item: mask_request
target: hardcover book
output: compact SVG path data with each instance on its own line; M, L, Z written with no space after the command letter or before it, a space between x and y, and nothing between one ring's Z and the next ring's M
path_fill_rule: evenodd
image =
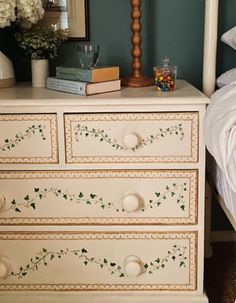
M56 78L70 80L72 80L90 82L99 82L115 80L119 79L120 74L119 70L119 66L95 67L97 68L89 69L85 69L73 67L58 66L57 68L56 66Z
M71 93L85 96L102 93L116 91L121 89L121 81L120 79L109 81L99 82L95 83L78 81L73 81L69 80L59 79L55 77L49 77L46 81L46 88L53 90Z

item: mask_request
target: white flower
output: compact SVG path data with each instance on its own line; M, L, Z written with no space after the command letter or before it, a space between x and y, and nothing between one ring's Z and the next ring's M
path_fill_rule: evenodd
M5 27L10 26L11 23L15 21L22 27L28 28L33 24L37 23L40 19L42 19L44 14L44 10L42 6L42 1L40 0L0 0L0 28L4 28Z
M15 12L16 3L16 0L10 0L8 1L0 0L0 28L3 28L9 26L12 21L13 23L16 19Z

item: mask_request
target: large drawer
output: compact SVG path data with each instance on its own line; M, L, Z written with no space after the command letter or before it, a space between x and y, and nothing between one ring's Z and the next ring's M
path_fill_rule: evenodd
M0 172L0 224L107 224L188 224L197 224L197 204L198 198L197 191L198 175L197 170L129 170L125 171L105 170L103 171L48 171Z
M143 163L147 163L166 162L171 163L198 162L198 134L199 130L198 119L198 113L194 112L188 112L186 113L150 113L86 114L65 114L66 156L67 163L130 163L134 162Z
M0 163L58 163L57 131L56 114L0 114Z
M98 290L111 291L129 290L134 291L142 290L161 291L193 291L197 289L197 284L196 280L198 259L197 254L197 232L191 232L84 232L42 233L38 232L30 233L17 232L11 233L0 233L0 290L25 290L64 291L68 290L83 291L94 291Z

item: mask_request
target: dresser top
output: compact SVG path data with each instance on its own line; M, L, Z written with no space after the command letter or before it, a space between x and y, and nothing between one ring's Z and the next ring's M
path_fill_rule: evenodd
M19 106L42 105L46 105L50 106L55 105L64 105L68 106L83 105L120 105L124 104L131 105L143 105L148 104L152 105L183 104L207 104L210 100L206 96L193 86L184 80L177 80L176 90L173 92L157 92L154 86L142 88L123 88L119 91L109 93L99 94L88 96L83 96L50 90L43 88L32 88L31 84L27 83L21 83L12 88L0 89L0 106Z

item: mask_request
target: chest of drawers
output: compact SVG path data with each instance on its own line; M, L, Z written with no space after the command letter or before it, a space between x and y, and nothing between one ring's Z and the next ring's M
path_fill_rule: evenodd
M80 97L22 85L11 89L2 90L0 100L0 297L1 302L72 302L89 303L102 302L118 303L121 299L127 302L209 302L203 290L204 181L205 161L202 124L207 98L188 83L180 80L177 84L177 90L172 93L158 93L152 88L123 89L119 92L87 97Z

